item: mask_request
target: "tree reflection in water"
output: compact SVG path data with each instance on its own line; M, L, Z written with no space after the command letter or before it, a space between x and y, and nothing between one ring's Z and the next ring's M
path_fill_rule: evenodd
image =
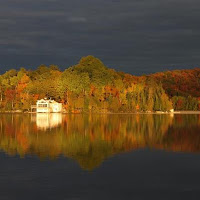
M115 114L111 115L77 115L47 114L28 115L22 114L0 114L0 149L10 155L14 155L19 154L22 158L27 154L37 155L42 160L48 158L55 159L61 155L77 160L83 169L91 170L97 167L107 158L116 154L142 148L157 149L163 149L168 151L191 152L200 152L200 115L177 115L171 116L166 114L156 115L145 115L140 114L130 115L119 115Z

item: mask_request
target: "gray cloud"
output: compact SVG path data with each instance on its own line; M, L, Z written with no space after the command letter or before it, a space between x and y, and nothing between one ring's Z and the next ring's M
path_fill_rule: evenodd
M87 19L84 17L69 17L68 20L69 22L76 23L83 23L87 22Z
M200 66L200 40L199 36L200 30L199 24L200 12L200 2L197 0L108 0L76 0L72 1L52 0L7 0L0 8L0 61L1 72L16 66L25 66L33 68L42 63L49 64L53 63L60 65L63 69L71 65L76 64L81 57L90 54L99 57L107 66L134 74L148 73L170 69L189 68Z

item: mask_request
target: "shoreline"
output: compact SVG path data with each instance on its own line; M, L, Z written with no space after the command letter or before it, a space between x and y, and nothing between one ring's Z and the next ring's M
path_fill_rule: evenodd
M111 114L109 115L116 114L126 115L141 114L154 114L161 115L166 114L164 115L168 114L170 115L177 114L200 114L200 111L180 111L168 112L164 112L159 111L155 112L124 112L114 113L110 112L106 113L98 112L94 113L96 112L86 113L74 113L60 112L60 114L74 114L72 115L77 114L104 114L108 115ZM15 111L0 111L0 114L37 114L37 112L31 112ZM52 113L45 113L48 114L54 114Z

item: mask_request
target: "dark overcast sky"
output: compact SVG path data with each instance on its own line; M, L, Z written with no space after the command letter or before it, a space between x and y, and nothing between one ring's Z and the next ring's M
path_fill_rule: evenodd
M72 0L0 0L1 4L0 9L0 71L2 72L9 69L23 66L27 68L34 68L41 64L58 64L62 70L69 66L77 63L82 56L93 55L101 59L108 67L138 75L141 74L172 69L200 67L200 0Z

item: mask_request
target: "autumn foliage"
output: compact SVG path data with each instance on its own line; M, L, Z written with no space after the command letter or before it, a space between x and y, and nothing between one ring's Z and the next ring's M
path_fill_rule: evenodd
M200 90L200 69L173 71L153 74L151 75L138 77L108 68L98 59L92 56L88 56L82 58L78 64L70 67L61 72L57 66L53 65L48 66L42 65L35 70L27 70L22 67L19 71L11 70L0 76L0 108L2 111L13 110L19 110L28 111L31 106L35 104L37 100L45 97L50 98L62 103L66 111L71 113L90 112L99 112L103 113L112 112L135 112L158 111L168 111L173 108L177 110L197 110L200 108L199 104Z
M172 99L174 108L177 110L199 110L200 108L199 98L200 96L200 68L194 68L196 69L188 70L180 70L168 71L160 73L158 73L150 75L150 77L151 77L158 82L162 83L162 85L169 98Z

